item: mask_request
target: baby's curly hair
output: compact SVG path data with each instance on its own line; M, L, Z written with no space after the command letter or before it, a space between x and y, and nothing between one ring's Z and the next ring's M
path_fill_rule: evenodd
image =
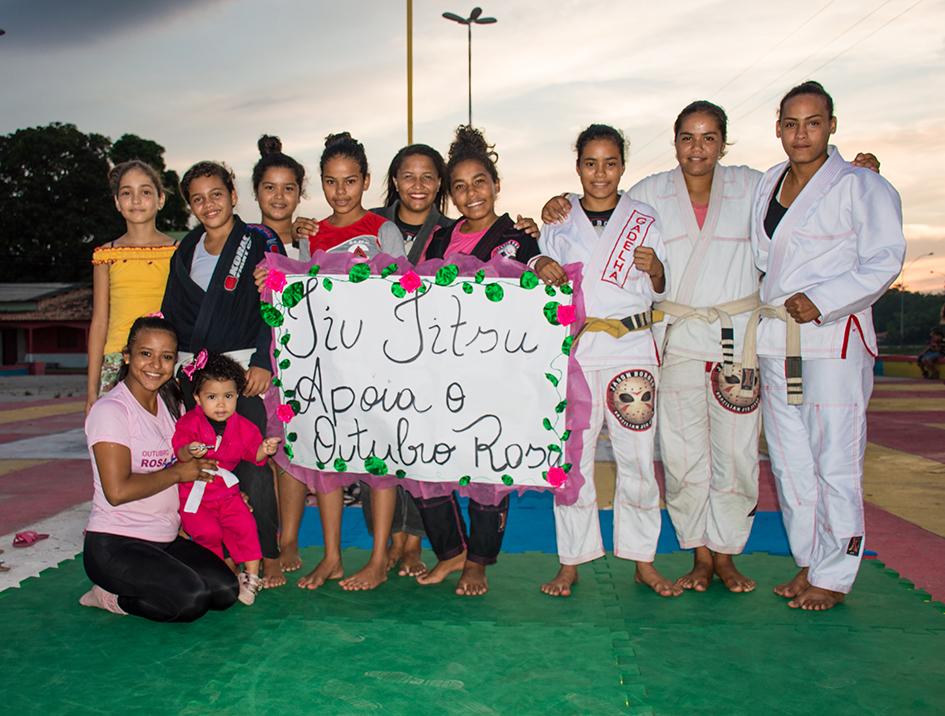
M192 380L194 394L199 393L204 383L213 380L221 382L233 381L236 387L237 393L241 394L246 386L245 370L236 361L222 354L210 353L207 358L206 365L194 373Z

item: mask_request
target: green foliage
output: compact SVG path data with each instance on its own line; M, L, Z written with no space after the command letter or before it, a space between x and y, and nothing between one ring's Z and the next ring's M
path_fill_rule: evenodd
M930 330L939 323L940 315L945 299L941 294L926 294L907 291L903 293L894 288L889 290L873 305L873 320L879 343L881 353L895 352L887 349L888 346L911 345L920 345L924 347L927 343ZM900 320L904 329L900 332Z

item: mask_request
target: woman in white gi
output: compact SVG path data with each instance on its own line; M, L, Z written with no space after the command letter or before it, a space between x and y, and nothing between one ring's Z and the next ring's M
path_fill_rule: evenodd
M877 348L870 308L900 273L905 252L900 196L886 180L871 172L850 165L828 141L838 126L831 97L818 82L806 82L790 90L781 101L776 131L789 160L769 169L756 190L752 219L752 244L757 266L764 273L760 298L765 305L783 307L780 317L762 317L757 338L765 431L790 547L800 570L791 581L774 589L795 608L825 610L837 605L852 588L864 548L862 478L866 439L866 411L873 384L873 360ZM786 359L786 320L800 323L800 359Z
M588 317L621 321L633 327L618 339L604 332L586 332L579 338L576 357L583 369L592 395L591 422L583 437L584 450L580 468L585 481L574 505L554 504L560 570L553 580L541 586L543 592L553 596L568 596L577 578L577 566L604 556L594 479L595 445L605 420L618 466L614 503L614 555L636 561L636 579L663 596L677 596L682 590L658 572L653 565L660 528L660 501L653 463L655 406L658 377L658 355L650 329L652 304L665 296L664 251L657 218L653 208L617 191L625 166L625 141L620 131L595 123L582 132L577 139L577 169L585 195L571 199L573 209L564 223L543 226L540 244L542 255L533 266L544 281L559 285L566 280L561 264L583 262L582 288Z

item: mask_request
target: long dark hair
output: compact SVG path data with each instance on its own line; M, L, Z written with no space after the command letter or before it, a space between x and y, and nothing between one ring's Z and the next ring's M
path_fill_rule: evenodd
M430 159L440 179L440 185L434 200L434 204L442 214L446 212L449 179L447 173L445 161L442 156L437 150L426 144L411 144L400 149L391 161L387 174L387 178L385 198L385 207L391 206L398 200L398 192L394 181L402 163L408 156L421 155Z
M305 170L303 165L293 158L283 153L281 140L277 136L264 135L258 140L257 144L261 157L254 167L252 174L252 183L254 192L258 191L263 176L268 169L274 167L288 169L294 173L300 196L304 191Z
M163 331L173 336L176 342L178 337L173 325L163 317L157 316L144 316L136 319L132 324L123 353L129 353L132 346L137 339L140 332L146 330L152 330ZM173 377L159 388L158 393L165 405L174 420L179 419L181 412L182 394L176 379ZM118 382L123 381L128 375L128 363L122 362L118 374Z

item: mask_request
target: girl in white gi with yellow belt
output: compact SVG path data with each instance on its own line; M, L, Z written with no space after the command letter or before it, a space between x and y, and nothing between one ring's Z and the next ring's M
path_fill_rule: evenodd
M539 244L542 254L533 265L541 279L557 285L567 280L560 264L583 262L582 285L588 323L578 341L576 357L584 372L592 397L590 424L584 434L581 472L585 481L574 505L554 504L560 570L555 578L541 589L552 596L568 596L577 576L578 565L604 556L594 479L595 446L602 426L606 420L618 468L614 504L614 555L636 561L636 579L667 597L680 591L653 567L661 520L659 494L653 467L653 443L659 356L650 330L652 302L665 297L664 253L658 221L653 208L617 192L625 167L625 139L616 129L603 125L591 125L577 137L577 169L585 194L572 200L573 209L564 223L544 226ZM620 337L586 329L596 319L608 319L622 328Z
M783 307L780 317L762 317L757 336L765 433L791 549L800 571L791 581L774 589L795 608L825 610L837 605L852 588L864 548L862 479L866 439L866 409L873 385L873 360L877 348L870 308L900 273L905 251L900 196L883 177L848 164L827 140L837 130L831 97L818 82L806 82L790 90L781 101L776 132L789 159L766 172L755 194L752 222L752 244L757 266L764 273L760 298L765 305ZM785 360L785 319L800 323L801 359ZM799 367L803 384L801 401L796 380Z

